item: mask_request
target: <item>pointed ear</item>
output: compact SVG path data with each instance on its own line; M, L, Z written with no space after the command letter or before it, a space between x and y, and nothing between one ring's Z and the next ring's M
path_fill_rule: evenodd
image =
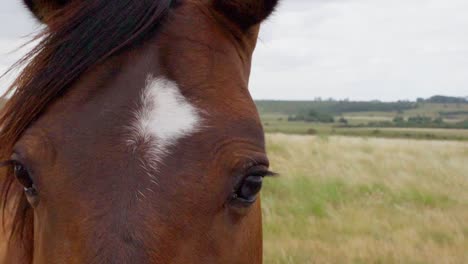
M214 0L214 7L234 22L240 25L243 29L247 29L252 26L261 23L265 19L273 12L279 1L280 0Z
M57 11L71 1L72 0L22 0L25 4L37 19L42 22L45 22L50 15Z

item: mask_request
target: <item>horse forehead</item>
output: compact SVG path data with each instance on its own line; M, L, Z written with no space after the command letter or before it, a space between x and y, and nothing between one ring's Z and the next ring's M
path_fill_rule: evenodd
M139 132L141 136L153 136L163 141L172 141L191 133L195 131L199 125L200 121L199 110L188 101L181 93L176 83L163 77L156 78L149 74L146 84L141 96L141 108L138 110L136 123Z
M146 157L150 163L159 162L164 156L168 154L170 147L176 144L179 139L186 137L194 133L200 129L202 120L199 109L194 106L185 96L183 96L176 83L164 77L154 77L150 75L146 79L146 84L140 95L140 102L139 107L134 114L134 118L131 125L131 135L127 143L136 148L144 144L148 149Z
M258 116L254 113L255 107L246 107L245 100L238 100L242 103L238 106L231 105L226 109L206 106L211 100L207 100L202 104L195 105L190 101L203 101L202 99L188 97L183 95L177 83L162 76L155 77L150 74L147 78L145 87L140 93L140 103L131 122L131 133L126 142L135 149L143 147L146 161L155 166L169 155L179 140L192 136L199 131L204 133L199 135L213 144L226 141L226 137L231 141L237 141L262 148L264 143L263 132ZM232 111L237 108L249 108L249 111Z

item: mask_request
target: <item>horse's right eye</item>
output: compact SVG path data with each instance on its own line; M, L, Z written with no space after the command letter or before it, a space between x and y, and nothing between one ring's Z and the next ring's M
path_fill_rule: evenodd
M14 165L14 173L15 177L20 184L24 187L24 191L27 199L29 203L33 206L37 205L38 199L38 193L35 186L30 174L24 165L16 161Z

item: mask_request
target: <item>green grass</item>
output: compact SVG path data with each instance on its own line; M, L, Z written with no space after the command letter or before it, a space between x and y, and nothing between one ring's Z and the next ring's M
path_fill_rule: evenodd
M286 115L278 114L263 114L261 117L264 128L267 133L277 133L311 135L342 135L347 136L370 137L395 138L424 139L447 140L453 140L468 141L468 129L449 129L427 128L388 128L360 127L356 128L350 127L339 127L337 123L327 124L322 123L298 122L288 122ZM354 124L365 123L364 117L364 113L360 113L361 116L356 119L349 119L350 124ZM381 120L385 121L385 117L368 116L368 118L374 118L373 120L369 119L369 121Z
M267 138L269 155L273 169L282 175L268 180L262 193L265 236L265 263L272 264L295 263L468 263L468 191L468 163L468 143L462 142L359 138L331 136L327 137L268 134Z
M468 111L468 104L447 104L425 103L419 103L417 108L403 111L402 113L392 112L351 112L343 114L345 117L350 118L362 117L364 120L368 120L373 121L376 119L382 120L389 119L393 119L396 115L400 115L406 117L416 116L420 115L434 118L438 117L440 112L464 112ZM462 114L456 119L463 120L468 118L468 115Z
M445 112L468 111L468 104L444 104L426 103L422 103L424 104L419 104L419 107L415 109L409 110L404 112L406 116L427 115L425 116L437 117L440 111L441 112ZM467 115L463 115L464 118Z

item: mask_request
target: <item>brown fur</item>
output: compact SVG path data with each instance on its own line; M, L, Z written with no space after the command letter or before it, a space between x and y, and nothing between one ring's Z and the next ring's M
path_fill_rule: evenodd
M86 46L62 41L68 30L74 30L69 24L71 20L86 23L86 17L79 17L87 7L80 5L66 7L60 17L50 23L45 42L29 56L36 56L13 86L16 90L0 116L2 159L8 159L14 150L27 163L40 192L40 205L33 209L25 201L20 188L9 172L2 196L7 223L7 232L11 232L10 221L18 227L9 241L5 263L175 263L262 263L262 239L260 201L245 210L234 209L228 201L236 182L250 166L268 166L264 145L263 133L257 112L247 89L252 55L256 42L258 27L254 26L242 32L237 31L230 17L202 1L185 1L168 13L166 21L156 30L150 23L120 36L129 41L101 43L110 46L103 52L86 53ZM146 146L132 149L126 145L127 127L131 121L148 74L166 76L178 84L184 96L198 108L203 110L204 130L177 142L158 170L150 172L158 178L158 185L152 184L139 160ZM161 23L166 7L156 6L150 21ZM72 47L77 47L76 56L67 60L58 53ZM12 218L10 207L16 208L16 217Z

